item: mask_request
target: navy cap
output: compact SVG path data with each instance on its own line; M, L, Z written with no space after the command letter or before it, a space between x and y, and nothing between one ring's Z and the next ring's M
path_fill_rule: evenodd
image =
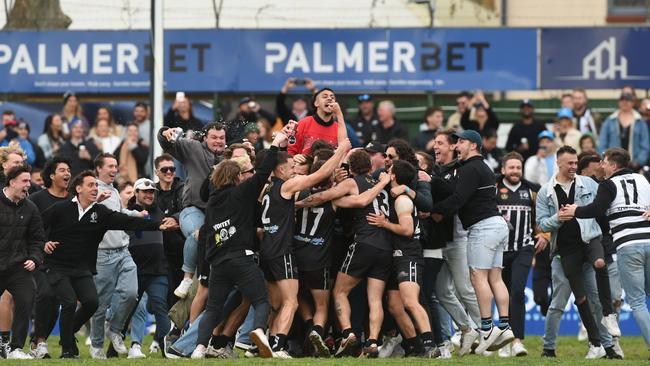
M359 103L367 101L372 101L372 96L368 94L362 94L357 97Z
M366 145L364 149L368 152L385 154L386 150L386 146L375 141L371 141Z
M534 108L533 102L529 99L523 99L521 103L520 104L520 108L522 108L526 106L533 108Z
M454 133L453 135L457 137L458 139L462 139L467 140L473 143L477 144L477 148L481 149L482 145L482 140L481 136L477 131L471 130L463 130L465 131Z

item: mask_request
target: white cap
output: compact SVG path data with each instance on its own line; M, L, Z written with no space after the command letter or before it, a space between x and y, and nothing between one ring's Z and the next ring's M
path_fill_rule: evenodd
M147 178L139 178L134 184L134 190L157 190L156 186L155 186L154 182Z

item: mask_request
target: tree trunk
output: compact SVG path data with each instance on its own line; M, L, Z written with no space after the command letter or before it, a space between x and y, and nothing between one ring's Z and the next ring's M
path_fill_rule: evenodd
M62 12L59 0L15 0L14 7L10 10L7 21L4 27L5 30L24 29L33 29L37 30L54 29L67 29L72 22L71 18Z

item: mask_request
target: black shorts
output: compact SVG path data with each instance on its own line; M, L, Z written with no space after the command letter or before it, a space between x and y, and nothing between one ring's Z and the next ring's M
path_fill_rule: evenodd
M410 257L393 257L393 272L387 284L387 290L399 290L399 284L403 282L413 282L422 286L423 275L424 267L422 258Z
M266 281L273 282L288 279L298 279L298 270L295 259L291 253L267 260L261 260L261 269L263 270L264 276Z
M329 268L323 268L323 269L312 271L299 271L299 276L300 286L306 289L311 290L331 290L331 285L330 272Z
M340 268L340 272L358 278L374 278L386 282L389 278L391 274L392 256L392 252L387 250L381 250L369 245L356 243L352 243L349 248L345 258Z

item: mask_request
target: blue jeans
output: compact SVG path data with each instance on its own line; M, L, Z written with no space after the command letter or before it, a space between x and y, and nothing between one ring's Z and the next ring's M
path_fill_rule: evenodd
M199 332L198 334L199 325L205 313L205 311L201 313L191 325L183 334L173 345L172 347L184 355L189 355L193 352L197 345Z
M566 307L572 292L568 280L564 274L560 258L556 255L551 261L553 291L552 298L545 320L545 327L543 339L544 344L543 349L556 349L556 340L559 330L561 318ZM606 328L601 324L602 316L602 308L600 304L594 270L591 263L583 263L584 284L587 295L588 302L597 324L600 336L600 341L604 347L608 347L612 345L612 338Z
M646 298L650 292L650 243L645 243L641 244L632 244L617 250L621 283L626 293L626 301L629 303L636 321L642 334L647 347L650 351L650 315L646 303Z
M147 294L144 293L139 302L136 311L132 317L131 324L131 329L130 334L132 343L137 343L142 345L142 342L145 335L146 330L147 320L149 317L149 313L147 312L146 305L148 298Z
M236 338L236 342L247 344L252 344L249 334L251 332L254 330L254 307L250 306L248 313L243 323L240 327L238 337Z
M509 232L508 226L503 217L499 216L494 216L482 220L469 227L468 234L467 260L470 268L479 269L483 269L502 268L503 252L507 244Z
M617 301L621 301L622 297L622 287L618 267L618 261L616 260L607 264L607 267L609 276L612 300L615 302ZM615 311L620 314L620 304L619 306Z
M111 307L110 331L117 333L121 332L128 317L133 309L137 305L138 287L137 268L129 252L126 247L120 249L98 250L97 259L97 274L93 277L97 291L99 304L97 310L91 319L91 338L92 346L96 348L102 348L104 339L104 325L107 309ZM111 306L112 296L116 296L117 301Z
M183 263L182 270L186 273L195 273L196 271L198 255L198 241L194 236L194 232L200 229L205 220L205 215L199 208L192 206L184 208L179 215L181 231L186 238L185 244L183 250Z

